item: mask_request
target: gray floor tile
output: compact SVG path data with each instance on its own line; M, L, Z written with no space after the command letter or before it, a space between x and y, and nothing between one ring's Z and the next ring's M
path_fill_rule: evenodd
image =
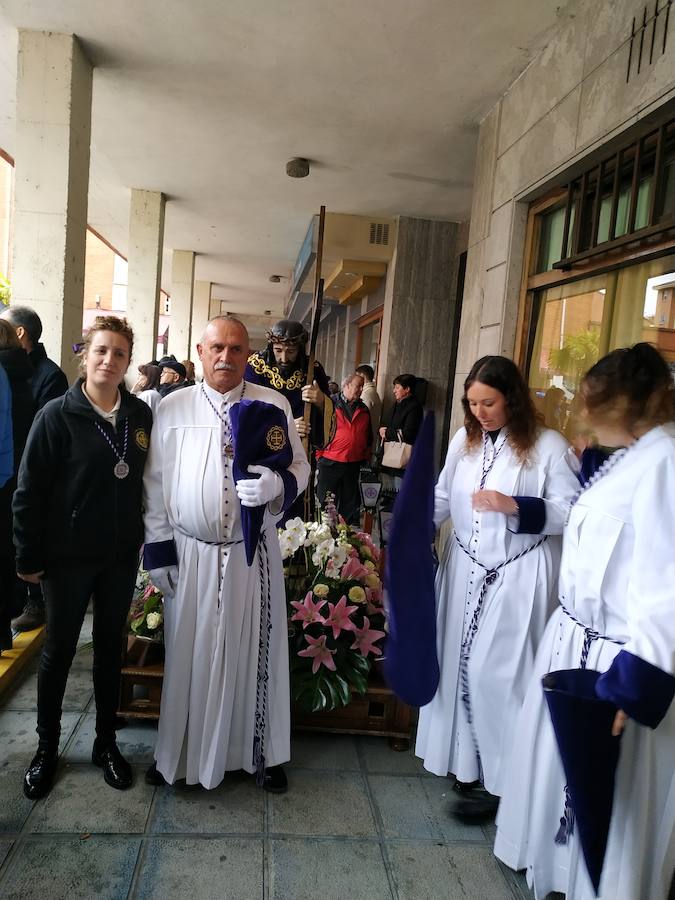
M117 732L117 742L120 750L124 756L131 764L145 766L150 765L154 758L154 749L157 737L157 723L134 720L129 719L129 724ZM85 714L64 754L64 759L70 762L89 762L95 735L95 712Z
M83 711L93 696L93 685L91 671L86 669L72 667L69 673L63 704L63 711ZM27 672L15 689L4 698L3 709L8 710L22 710L35 711L37 707L37 668Z
M76 838L64 840L24 841L13 860L2 884L2 900L91 900L118 900L127 896L141 840L129 839L108 839L92 837L86 840Z
M0 833L11 833L20 831L33 806L33 802L24 797L22 789L22 783L25 765L15 764L0 771Z
M387 851L398 889L399 900L428 900L433 897L450 900L513 900L512 894L490 850L483 847L410 842L401 844L387 844Z
M442 839L442 832L437 819L437 815L424 791L421 778L383 775L369 775L368 778L373 796L381 816L385 836L395 838Z
M13 845L13 841L9 840L0 840L0 869Z
M534 893L529 889L524 873L517 873L498 860L497 861L503 876L510 886L513 897L519 900L534 900ZM546 900L564 900L564 896L557 894L549 894Z
M355 900L391 900L392 896L379 845L375 843L359 843L350 841L308 840L287 839L271 841L270 888L270 900L337 900L348 898Z
M289 792L278 796L272 795L269 831L282 834L332 835L361 836L375 835L376 829L367 796L363 777L358 773L322 773L298 770L289 773Z
M447 796L448 790L445 779L380 775L368 775L371 790L382 819L384 834L388 837L418 839L441 839L455 841L486 842L485 834L480 826L467 825L453 819L449 813Z
M487 842L484 827L479 824L467 824L459 821L450 814L450 804L453 794L447 779L437 777L420 779L420 783L438 823L443 839L450 841L468 841Z
M330 769L342 771L359 770L360 766L356 748L355 737L348 735L317 735L306 733L294 733L291 742L291 760L289 767L316 769Z
M264 792L256 786L254 778L243 773L233 773L227 775L223 783L213 790L206 790L198 786L161 787L157 789L150 828L153 833L261 833L264 828Z
M0 773L5 768L11 767L18 763L23 767L27 766L37 747L36 718L34 712L28 711L2 710L0 714L0 746L2 750L0 757ZM70 737L80 717L79 713L71 712L63 712L61 722L61 732L60 749L62 750Z
M38 801L28 823L28 830L37 833L72 832L77 833L143 833L146 824L154 789L144 783L141 769L136 770L134 786L130 789L123 791L116 790L105 784L101 771L91 765L65 765L61 768L51 792L44 800Z
M358 740L360 749L363 756L366 770L373 773L390 774L431 775L424 770L421 760L413 755L414 741L411 741L411 746L409 750L404 752L393 750L386 738L378 737L360 737Z
M263 900L263 845L260 839L217 838L204 840L194 839L161 838L148 841L144 863L136 885L135 900L176 900L189 897L201 900Z

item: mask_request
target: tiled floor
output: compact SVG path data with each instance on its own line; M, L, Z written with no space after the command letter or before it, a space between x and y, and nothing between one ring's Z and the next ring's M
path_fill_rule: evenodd
M454 822L447 813L448 780L427 775L411 753L394 753L384 739L296 735L293 742L293 760L288 769L290 788L287 794L274 797L258 790L250 777L233 773L218 789L147 787L142 776L151 758L156 732L152 725L134 724L118 732L120 748L136 769L134 788L122 793L109 788L89 760L94 724L89 647L83 646L78 653L64 704L61 766L50 796L34 804L22 797L21 777L35 746L35 662L0 708L0 896L5 900L79 900L152 900L205 900L209 898L296 900L363 898L370 900L414 900L468 898L479 900L523 900L530 897L522 879L500 866L491 853L492 827L469 827Z

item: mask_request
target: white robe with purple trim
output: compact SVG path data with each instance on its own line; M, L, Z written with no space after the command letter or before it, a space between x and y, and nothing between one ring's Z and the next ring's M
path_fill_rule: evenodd
M542 498L546 510L542 534L551 535L541 546L499 570L495 583L489 586L471 653L468 669L475 734L479 743L485 788L500 796L515 722L527 686L537 646L557 596L557 572L560 555L560 535L571 498L580 486L569 461L569 445L559 433L543 428L532 451L530 465L523 465L508 443L500 450L483 487L509 495ZM464 553L453 536L448 540L436 579L437 611L437 644L441 681L434 699L421 709L415 751L424 761L425 768L438 775L454 774L463 783L481 778L471 727L462 701L459 669L461 644L472 617L485 572ZM492 567L536 543L541 534L513 533L519 523L498 512L473 510L471 497L480 488L484 447L466 453L464 427L451 440L444 467L436 484L434 520L437 526L450 517L459 538L478 561ZM494 444L488 440L486 467L503 441L505 430Z
M157 767L169 784L182 778L210 789L218 785L227 770L254 771L253 754L261 600L260 546L250 569L246 561L239 505L229 460L225 465L222 450L222 424L198 385L168 395L158 407L145 474L145 545L175 540L179 572L176 596L165 598L165 634L166 658L156 755ZM287 623L283 573L275 522L293 499L281 496L266 509L263 531L268 550L272 629L269 646L269 675L264 753L267 766L277 765L290 759L290 713ZM276 391L246 383L245 398L275 405L285 412L294 457L289 470L296 479L298 492L306 487L310 469L287 401ZM204 384L209 399L224 416L230 403L240 400L241 384L224 396Z
M587 667L605 673L622 650L675 676L675 438L660 426L647 433L613 468L582 495L572 511L565 533L559 591L566 607L579 621L605 635L627 642L622 646L600 638L591 644ZM528 881L539 900L554 891L566 893L568 900L590 900L595 897L575 833L566 846L554 843L564 805L564 776L540 680L549 671L579 668L585 632L559 609L550 621L540 647L521 714L517 720L515 740L497 820L496 855L513 869L526 869ZM671 707L655 730L629 719L622 736L611 823L600 890L601 900L666 900L675 864L675 703Z

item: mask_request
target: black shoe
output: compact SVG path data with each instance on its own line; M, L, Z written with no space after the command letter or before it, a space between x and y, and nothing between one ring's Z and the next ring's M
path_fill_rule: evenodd
M451 789L460 795L465 795L481 787L481 783L478 780L466 783L456 779Z
M52 786L57 766L57 751L39 748L24 775L23 788L24 795L30 799L38 799L48 794Z
M166 781L163 775L159 772L155 763L153 763L150 768L148 768L145 774L145 782L150 785L155 786L161 786L166 784Z
M284 768L280 765L265 768L263 784L263 789L269 792L279 794L286 792L288 788L288 783Z
M463 821L476 823L494 818L499 805L499 797L491 794L481 787L477 787L465 792L460 791L458 796L451 802L451 812L453 816Z
M21 615L11 620L11 628L16 632L24 632L33 630L45 624L45 616L44 603L29 600L26 604Z
M130 788L132 784L132 771L131 767L121 754L116 743L112 742L101 747L95 742L92 752L92 760L93 764L103 769L104 779L108 785L116 789L123 790Z

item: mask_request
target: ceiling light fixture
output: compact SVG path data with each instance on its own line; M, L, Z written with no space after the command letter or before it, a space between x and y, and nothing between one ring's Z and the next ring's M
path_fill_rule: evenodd
M286 165L286 173L289 177L298 178L303 178L309 175L310 167L309 159L297 157L288 161Z
M282 280L282 276L281 276L277 274L273 274L269 276L269 282L274 283L280 283Z

